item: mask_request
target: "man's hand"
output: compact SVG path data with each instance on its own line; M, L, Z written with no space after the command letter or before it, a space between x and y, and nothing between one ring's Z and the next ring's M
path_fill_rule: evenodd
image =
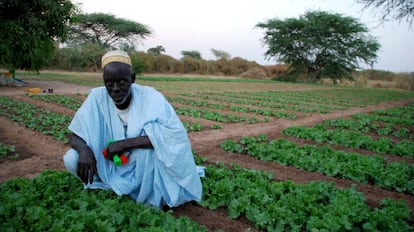
M120 156L125 153L132 149L138 148L147 149L152 149L153 147L150 140L149 140L148 136L137 136L139 137L125 139L116 141L111 141L105 149L106 149L106 159L113 160L113 157L116 155Z
M77 174L82 181L86 184L88 184L88 182L92 184L93 182L94 175L98 175L96 161L93 151L91 149L82 138L75 134L72 134L70 138L69 145L77 151L79 155L78 159L77 168Z
M87 149L83 149L79 151L79 155L77 167L77 173L81 180L86 184L90 183L91 185L93 182L94 175L98 175L96 163L96 160L92 151L89 147Z
M107 153L107 159L112 160L115 155L119 155L118 156L124 153L125 151L125 140L118 140L120 141L116 141L109 143L106 151Z

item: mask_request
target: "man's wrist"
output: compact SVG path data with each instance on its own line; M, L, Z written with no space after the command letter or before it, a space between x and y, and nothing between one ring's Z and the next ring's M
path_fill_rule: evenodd
M133 148L152 148L152 146L151 142L148 137L149 136L138 136L140 137L126 139L124 144L122 145L125 146L127 148L126 150Z

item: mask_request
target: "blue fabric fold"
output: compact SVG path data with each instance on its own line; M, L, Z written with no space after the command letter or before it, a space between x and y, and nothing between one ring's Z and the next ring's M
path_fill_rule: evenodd
M186 130L172 107L161 93L150 87L133 84L131 88L132 98L128 125L126 132L116 112L115 105L104 87L94 88L75 115L69 127L71 131L83 139L92 150L96 157L99 178L92 184L85 185L85 188L93 188L110 189L119 195L128 195L138 202L158 207L166 204L172 208L188 201L201 201L202 189L200 177L204 176L204 168L195 165L190 143ZM101 153L110 139L117 140L137 137L137 136L147 135L153 145L154 149L132 149L129 153L129 160L127 164L120 166L115 166L112 161L106 160ZM72 148L71 153L75 152Z

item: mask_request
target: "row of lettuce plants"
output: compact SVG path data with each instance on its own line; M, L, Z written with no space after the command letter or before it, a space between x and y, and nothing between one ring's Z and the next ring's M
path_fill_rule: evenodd
M333 150L329 146L323 145L306 145L300 146L292 142L285 139L280 139L268 141L266 135L262 135L257 137L243 137L238 141L230 139L224 140L219 146L224 150L231 153L237 153L249 155L261 160L274 162L312 172L318 172L325 175L343 179L347 179L366 184L372 184L390 190L399 192L403 192L414 195L414 165L404 162L389 162L383 157L376 155L369 156L356 153Z
M240 116L233 114L219 113L221 112L212 111L204 109L198 109L190 107L189 107L182 106L175 109L176 113L179 115L187 116L197 118L201 118L209 120L214 121L225 123L238 123L242 122L253 123L257 123L259 120L255 117L250 117Z
M350 119L346 118L340 118L323 121L323 125L338 128L364 132L370 132L375 133L379 135L390 135L402 138L414 139L414 133L413 128L406 124L412 119L408 119L403 120L399 118L382 117L374 116L366 114L357 114L352 116ZM388 122L384 122L385 119Z
M169 98L172 104L179 103L187 106L176 107L176 111L179 113L191 111L192 108L196 112L206 112L202 115L206 115L208 116L199 116L196 114L193 115L196 117L203 117L210 120L233 123L231 122L242 122L246 121L250 123L255 123L251 119L256 117L250 117L247 121L246 118L248 117L240 117L241 120L237 119L233 120L227 120L223 121L220 116L218 119L213 117L213 118L209 117L207 112L213 112L217 115L223 115L228 118L228 116L232 116L234 114L222 114L222 113L205 109L200 109L196 108L188 107L189 106L208 108L216 110L218 109L223 110L228 110L236 112L245 113L251 113L261 115L268 117L272 117L293 119L296 118L296 115L283 111L276 111L271 109L267 109L250 107L239 106L218 104L203 100L204 101L186 99L175 97Z
M220 208L227 208L228 216L233 219L243 216L255 225L257 229L272 231L381 231L409 231L413 229L409 223L410 211L404 202L385 198L378 207L372 209L366 204L364 195L353 188L336 189L333 183L316 181L305 184L298 184L291 181L275 182L271 174L263 171L247 169L234 165L230 168L221 163L206 165L206 177L202 178L203 188L203 199L198 205L213 210ZM186 217L174 218L169 211L165 212L133 202L128 196L118 197L111 191L83 189L82 183L72 175L63 171L44 171L32 180L24 178L13 179L0 184L0 200L4 203L0 205L0 227L6 231L134 231L138 228L144 231L206 231L205 227L197 224Z
M414 132L409 128L399 126L392 123L387 123L382 126L377 121L371 120L369 116L367 117L361 114L359 114L357 119L338 118L324 121L323 124L324 125L332 127L352 130L356 131L367 132L371 132L375 133L379 135L390 135L402 138L414 139Z
M337 88L333 89L308 90L300 91L271 91L253 92L249 91L237 92L215 92L201 93L196 94L203 97L214 96L223 96L229 98L235 98L246 99L263 102L279 103L285 105L297 105L302 107L305 106L309 108L321 109L326 112L334 110L346 109L350 107L363 107L384 102L406 99L414 96L412 92L393 91L372 89L348 88Z
M40 132L46 135L51 135L57 140L62 141L66 143L68 142L68 135L70 132L67 128L72 118L69 116L55 113L49 110L39 108L29 103L18 101L4 96L0 96L0 116L5 116L11 120L17 122L21 123L27 127Z
M64 117L65 121L59 126L53 125L49 130L45 130L40 126L36 124L36 121L28 122L24 123L26 116L24 115L31 116L33 115L26 113L35 109L37 112L36 117L41 117L39 112L45 112L51 114L51 112L46 110L40 110L34 106L33 106L28 103L18 102L14 100L10 99L4 99L9 102L6 111L6 105L0 105L0 110L3 111L3 115L7 116L14 121L18 121L33 129L40 131L47 135L49 134L58 135L54 137L59 140L67 141L61 136L69 134L69 132L63 129L64 134L58 132L63 130L61 128L67 127L71 119L71 117L61 115L54 113L52 114L59 118ZM48 95L27 95L36 100L48 102L60 105L73 110L77 110L80 106L83 101L77 98L54 94L52 95L46 94ZM184 121L183 120L183 124L187 131L201 131L205 129L205 126L198 122L192 123ZM211 129L220 129L220 125L214 125ZM10 105L18 106L20 109L19 111ZM46 124L39 121L37 123ZM55 129L57 131L52 131ZM24 105L24 107L20 106ZM51 115L51 117L55 117ZM58 124L61 122L60 120Z
M81 105L83 101L79 98L62 95L56 94L29 94L31 95L26 95L36 100L57 104L76 111ZM183 123L185 127L188 131L201 131L205 129L205 126L198 122L194 123L183 121ZM217 127L212 128L217 130Z
M111 191L99 190L85 190L82 183L72 175L63 171L43 171L40 175L31 180L26 178L13 179L0 184L0 225L1 231L107 231L199 231L208 231L205 227L198 224L186 217L175 218L170 211L166 212L134 202L127 196L119 197Z
M404 139L398 142L394 142L390 137L380 137L375 139L370 136L358 131L354 131L342 129L328 129L325 125L319 124L311 127L303 126L295 126L287 128L282 131L283 134L307 140L312 140L321 143L326 143L344 146L349 148L364 149L384 154L391 154L404 157L414 157L414 142L407 139Z
M382 115L394 117L413 118L414 110L414 103L411 103L411 104L399 107L397 107L381 110L375 110L374 113L378 115Z
M295 91L291 92L287 91L259 91L255 92L245 91L240 92L212 92L198 93L197 96L209 99L219 99L225 98L230 99L229 102L237 102L241 101L246 100L243 104L260 104L260 102L267 102L275 104L276 107L279 106L283 108L287 106L285 105L296 107L300 106L305 108L310 111L321 109L323 111L328 111L338 109L343 109L347 108L347 107L330 104L320 103L320 100L311 101L311 99L303 97L299 93L304 91ZM209 96L213 97L214 98L209 98Z
M251 123L255 123L259 121L256 117L252 117L249 118L232 114L223 114L219 112L204 110L194 109L190 107L178 107L176 110L178 114L198 118L204 118L210 120L221 122L229 123L246 122ZM80 99L72 97L61 95L29 95L32 99L55 103L74 110L78 109L82 103ZM293 118L296 116L294 115L283 112L276 112L269 110L254 109L255 113L267 116L272 116L282 118ZM212 104L205 101L186 101L185 103L186 105L207 107L217 109L222 109L225 107L220 104ZM202 127L197 124L196 125L187 127L187 129L196 131L200 131ZM178 101L179 103L183 103L183 101L178 100L175 98L170 98L173 103ZM254 111L250 110L252 112Z
M399 124L409 126L414 126L414 120L412 114L409 116L408 117L402 114L400 117L395 117L385 116L377 114L365 114L367 115L361 114L356 114L352 116L354 117L352 118L359 119L363 119L367 120L383 122L388 123Z
M275 102L279 103L283 105L290 105L295 106L306 107L309 109L315 109L319 112L326 113L332 110L346 109L349 106L344 106L332 104L326 104L326 102L320 99L324 98L314 99L306 94L304 96L301 94L307 93L312 91L295 91L291 92L287 91L276 91L254 92L249 92L245 91L238 93L234 92L230 93L224 93L226 97L240 98L244 98L260 102Z
M26 96L28 96L36 100L39 100L52 103L58 104L75 111L80 107L83 102L81 99L58 94L29 94Z
M277 99L281 98L300 101L299 102L324 105L342 107L364 107L368 105L379 104L377 103L401 100L413 97L414 93L410 92L395 91L367 88L339 87L337 88L321 89L315 90L293 91L269 91L256 93L246 92L245 94L249 95L261 96L269 99L273 97Z
M265 107L275 109L287 110L294 111L310 113L315 112L324 113L328 113L333 108L323 106L319 106L313 107L315 106L300 105L300 103L281 99L277 101L273 101L268 99L256 99L252 97L247 96L243 97L238 95L235 93L224 93L210 92L208 93L200 93L196 94L192 93L182 93L181 95L185 97L189 97L199 99L205 99L209 101L222 102L229 103L227 104L234 105L236 104L241 105L245 105L261 107Z
M206 129L206 128L202 123L196 122L192 123L187 121L182 121L182 122L184 126L187 131L202 131ZM217 124L215 124L210 127L212 129L221 129L221 126Z
M199 204L212 210L223 207L227 209L229 218L237 218L241 216L254 223L257 229L269 231L409 231L413 229L409 224L410 212L404 201L398 201L384 198L377 208L372 209L366 204L364 195L353 188L338 189L334 187L334 183L317 181L306 184L298 184L291 181L274 181L272 174L263 171L247 169L234 165L230 168L220 163L213 165L208 165L206 169L206 177L202 179L203 185L203 201Z

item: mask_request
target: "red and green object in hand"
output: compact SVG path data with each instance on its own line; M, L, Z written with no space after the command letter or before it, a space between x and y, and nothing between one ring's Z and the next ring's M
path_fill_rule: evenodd
M113 157L113 161L116 166L122 165L128 163L128 157L122 154L121 155L115 154ZM105 158L108 158L107 149L108 148L105 148L102 153ZM115 142L114 140L110 140L107 145L108 145L113 142Z

